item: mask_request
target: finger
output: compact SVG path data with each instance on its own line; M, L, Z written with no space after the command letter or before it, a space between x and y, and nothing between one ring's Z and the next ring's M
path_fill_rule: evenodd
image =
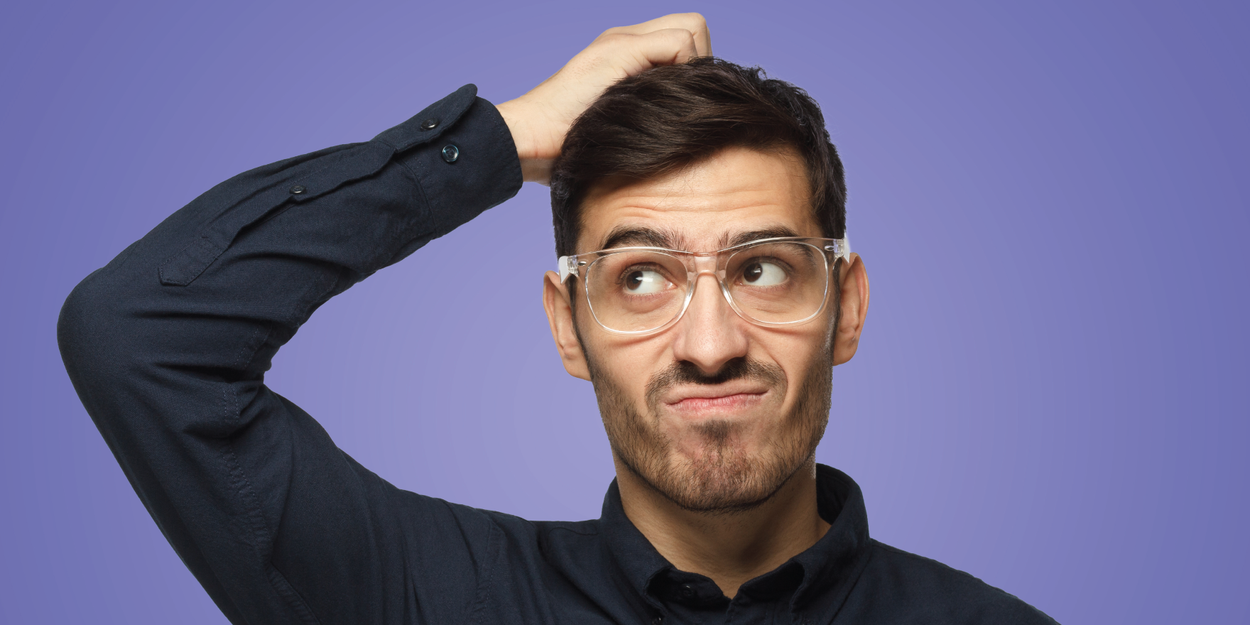
M710 36L710 31L704 22L700 30L692 31L698 56L713 56Z
M673 14L659 19L672 18L673 27L679 27L691 32L694 36L696 50L698 56L708 56L712 55L710 36L710 32L705 18L699 13Z
M610 29L610 32L615 32L638 35L671 28L681 28L692 32L707 31L706 19L700 13L680 13L667 15L637 24Z
M710 30L704 17L698 13L680 13L667 15L638 24L609 29L605 34L611 33L641 35L666 29L679 28L689 31L694 35L696 56L712 56L712 50L710 36Z
M695 41L695 35L688 30L676 28L669 28L648 33L634 37L632 43L635 52L643 58L649 66L655 66L684 63L699 54Z

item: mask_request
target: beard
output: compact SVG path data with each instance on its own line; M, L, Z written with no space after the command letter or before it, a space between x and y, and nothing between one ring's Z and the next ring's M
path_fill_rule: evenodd
M678 362L652 376L646 387L646 414L642 414L619 385L584 350L610 446L623 466L650 488L684 510L709 514L728 514L750 510L765 503L814 458L815 451L827 424L831 407L832 357L830 350L819 350L820 356L813 362L798 389L796 403L761 444L761 452L749 455L740 443L742 424L722 419L709 420L690 426L701 443L699 452L690 456L678 453L676 441L662 431L659 407L664 393L677 384L717 384L740 379L755 380L784 398L789 384L781 367L745 358L730 360L713 376L704 375L692 362Z

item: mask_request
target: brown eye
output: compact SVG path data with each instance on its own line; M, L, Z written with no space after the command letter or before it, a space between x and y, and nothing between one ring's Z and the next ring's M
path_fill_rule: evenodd
M785 271L777 264L764 261L754 261L744 266L742 274L743 282L752 286L774 286L784 283L787 277Z
M661 274L653 270L643 269L637 269L629 272L625 275L623 281L625 289L631 293L636 294L646 294L655 293L663 290L667 282Z

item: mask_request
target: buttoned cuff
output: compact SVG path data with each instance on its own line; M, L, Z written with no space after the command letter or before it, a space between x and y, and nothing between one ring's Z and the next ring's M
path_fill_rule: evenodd
M408 120L378 135L373 141L390 146L396 151L395 159L409 171L417 182L429 209L428 218L435 237L442 236L488 209L514 196L521 188L523 181L519 158L510 130L493 104L476 96L477 86L468 84L418 113Z

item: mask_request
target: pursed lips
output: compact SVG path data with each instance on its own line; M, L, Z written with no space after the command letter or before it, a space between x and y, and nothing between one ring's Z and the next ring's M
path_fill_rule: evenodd
M678 388L666 394L662 403L674 411L685 413L693 413L735 411L747 408L758 404L770 389L757 383L748 382L744 383L739 382L712 386L687 386Z

